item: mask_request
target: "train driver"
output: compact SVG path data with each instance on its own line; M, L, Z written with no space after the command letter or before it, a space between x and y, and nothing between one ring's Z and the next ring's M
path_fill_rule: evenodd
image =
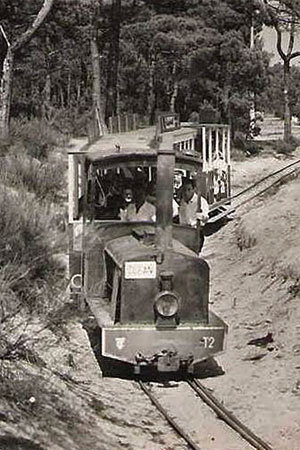
M207 202L205 198L201 196L200 200L201 202L201 212L198 212L198 195L196 192L195 180L187 178L183 180L182 190L182 194L179 209L179 223L183 225L188 225L195 228L197 227L197 221L199 220L202 227L204 226L207 221L209 217L209 207ZM200 236L199 251L200 251L203 245L204 241L204 234L202 228L200 232Z

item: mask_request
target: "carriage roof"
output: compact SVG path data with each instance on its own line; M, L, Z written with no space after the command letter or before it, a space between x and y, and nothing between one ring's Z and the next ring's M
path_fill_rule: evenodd
M164 142L163 147L169 146L170 151L173 147L173 143L180 139L190 135L196 133L196 129L191 127L181 129L164 134L162 140L161 135L157 138L156 127L153 126L128 132L104 135L95 142L84 146L77 150L70 151L70 153L78 153L85 156L87 161L95 165L101 165L101 167L116 167L122 165L134 165L147 166L156 165L157 155L157 148L162 145L158 143L167 138L169 145ZM194 152L187 154L177 151L175 153L176 164L183 166L187 165L194 169L203 165L198 154Z

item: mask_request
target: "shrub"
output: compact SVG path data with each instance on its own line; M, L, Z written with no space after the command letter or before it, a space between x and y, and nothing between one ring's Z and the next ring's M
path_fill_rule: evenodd
M288 154L295 150L300 144L299 139L296 138L292 136L288 142L284 141L280 139L276 141L275 146L275 150L277 153Z
M43 160L48 156L50 150L63 142L64 136L61 132L58 131L45 120L41 120L36 118L30 120L23 118L13 120L11 126L11 137L22 142L27 153L32 157Z
M261 149L261 144L256 141L252 139L247 139L245 134L241 132L236 132L235 134L234 141L233 143L235 147L243 151L246 155L247 156L253 156L259 154L262 148Z
M252 140L248 140L245 142L244 151L247 156L253 156L259 154L262 148L258 142Z
M19 411L28 416L32 420L36 418L45 426L53 425L54 427L57 420L62 421L67 426L73 426L78 423L81 423L80 412L74 408L70 408L68 401L62 393L61 389L53 383L53 379L47 382L43 376L29 371L21 366L17 371L13 365L3 364L0 368L0 396L8 401L11 405L15 405ZM35 446L23 447L8 447L11 448L26 448L35 450Z
M65 178L64 174L65 168L63 164L45 162L43 163L36 159L24 154L18 154L11 155L6 155L0 159L0 175L3 183L7 186L13 187L17 189L26 190L35 194L38 198L43 199L47 198L49 201L54 200L58 195L61 196L65 182Z
M52 277L56 269L52 257L53 247L52 249L50 226L51 218L52 214L48 206L35 201L24 194L16 191L12 192L0 186L0 208L2 212L0 218L0 266L3 270L6 266L6 275L10 280L10 288L20 296L27 298L34 297L34 292L38 286L35 283L50 276Z

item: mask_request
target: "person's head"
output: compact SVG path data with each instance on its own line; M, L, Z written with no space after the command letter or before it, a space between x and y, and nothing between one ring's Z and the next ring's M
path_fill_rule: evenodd
M125 180L122 184L122 196L124 200L127 205L133 202L133 191L132 184L129 180Z
M132 202L133 198L133 193L131 187L126 187L123 192L123 197L124 199L126 204L128 204Z
M189 202L192 198L195 192L196 192L195 181L192 179L185 179L183 183L182 190L182 196L184 200L184 201Z

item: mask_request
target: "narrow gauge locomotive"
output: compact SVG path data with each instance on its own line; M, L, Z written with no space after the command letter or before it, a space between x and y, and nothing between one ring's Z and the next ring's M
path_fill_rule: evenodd
M199 229L177 224L173 222L174 174L178 174L195 178L199 192L203 184L203 162L192 152L180 152L174 144L174 135L170 132L153 138L153 129L140 131L140 140L128 134L119 135L118 144L115 136L108 135L92 145L75 152L69 151L69 179L70 259L71 295L80 298L91 310L100 328L101 358L107 362L124 362L136 375L147 368L153 368L159 372L171 372L184 371L192 373L196 364L223 351L227 325L209 309L209 267L206 261L199 256ZM140 185L141 179L144 187L156 184L155 218L147 221L121 221L115 210L122 195L121 191L130 181L130 186Z

